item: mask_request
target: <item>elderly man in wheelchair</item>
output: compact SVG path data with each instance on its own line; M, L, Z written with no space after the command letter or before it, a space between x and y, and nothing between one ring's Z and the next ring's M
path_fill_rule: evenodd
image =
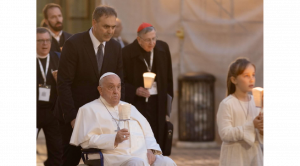
M70 142L70 144L77 146L82 146L84 153L88 153L84 162L86 165L99 166L104 162L104 166L176 166L175 162L171 159L162 155L161 149L157 143L151 128L148 122L142 114L133 106L130 106L127 102L120 101L121 91L121 83L118 75L109 72L101 76L99 83L98 90L100 94L100 98L84 105L80 108L77 115L75 124ZM121 112L124 114L120 108L125 108L125 104L130 112L128 116L129 118L125 120L120 119ZM89 152L92 149L101 149L103 156L100 156L97 151Z

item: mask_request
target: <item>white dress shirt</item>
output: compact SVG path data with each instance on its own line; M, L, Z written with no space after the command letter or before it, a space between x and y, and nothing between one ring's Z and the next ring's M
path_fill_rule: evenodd
M92 28L93 29L92 27L89 32L90 37L93 44L94 49L95 53L96 56L97 54L98 48L101 43L94 35L92 32ZM104 57L105 53L105 46L106 42L104 42L106 41L102 42L103 46L102 48L103 54Z
M57 41L58 43L59 41L63 31L61 30L59 34L57 35L55 35L50 29L50 33Z

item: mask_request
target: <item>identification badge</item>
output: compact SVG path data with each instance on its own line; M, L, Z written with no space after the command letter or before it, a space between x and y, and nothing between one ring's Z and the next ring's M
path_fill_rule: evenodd
M39 96L38 100L41 101L49 102L50 98L51 87L52 86L48 85L39 84Z
M149 90L150 95L157 95L158 94L157 89L157 82L153 82L153 84L151 88Z

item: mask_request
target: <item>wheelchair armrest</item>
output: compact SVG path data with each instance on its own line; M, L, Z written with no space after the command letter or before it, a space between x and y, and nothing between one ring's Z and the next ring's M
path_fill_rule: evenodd
M88 154L93 153L98 153L100 155L100 159L101 165L102 166L104 165L103 161L104 159L103 152L102 154L101 149L91 148L89 149L81 149L82 152L81 157L84 163L85 163L86 160L88 160Z
M89 149L81 149L82 152L87 153L97 153L101 152L101 149L91 148Z

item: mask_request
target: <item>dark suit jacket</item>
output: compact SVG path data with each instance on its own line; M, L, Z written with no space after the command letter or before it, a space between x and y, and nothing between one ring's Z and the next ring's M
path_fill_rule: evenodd
M53 36L52 38L51 47L50 51L54 51L61 52L60 47L63 47L64 44L67 39L72 36L72 35L68 33L63 31L61 36L60 39L59 44L57 41Z
M100 97L97 87L99 84L99 79L101 75L107 72L113 72L117 74L121 79L122 85L123 85L123 68L121 47L119 43L112 39L110 41L106 42L102 69L100 74L98 73L98 69L96 57L92 42L88 31L72 35L65 43L61 54L58 72L58 101L55 116L61 121L68 123L75 119L79 108L83 105ZM125 93L124 85L121 91L121 99L123 100Z
M58 69L59 62L59 58L57 54L51 51L50 50L49 56L50 54L50 59L48 71L47 70L46 83L47 85L51 85L50 100L49 102L40 101L38 100L39 92L39 84L43 84L44 83L44 79L43 79L38 61L37 59L36 62L37 64L36 69L36 74L37 78L36 83L36 93L37 113L37 122L45 121L47 117L44 115L46 115L46 111L52 111L56 102L57 96L56 82L51 72L51 68L53 71Z

